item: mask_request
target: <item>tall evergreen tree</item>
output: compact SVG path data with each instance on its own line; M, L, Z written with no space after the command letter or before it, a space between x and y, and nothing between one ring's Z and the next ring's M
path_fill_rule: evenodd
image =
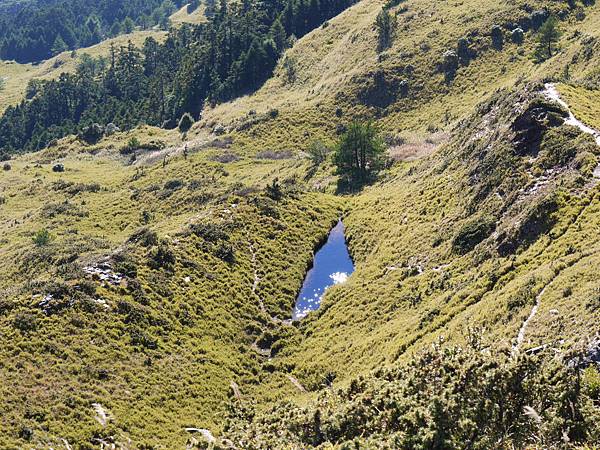
M547 19L538 31L537 40L537 46L535 51L535 55L538 60L542 61L552 57L554 54L556 45L561 37L561 33L559 28L558 21L554 16Z
M51 52L53 56L57 55L63 52L68 50L68 48L65 42L62 37L58 35L55 40L53 46L52 44Z

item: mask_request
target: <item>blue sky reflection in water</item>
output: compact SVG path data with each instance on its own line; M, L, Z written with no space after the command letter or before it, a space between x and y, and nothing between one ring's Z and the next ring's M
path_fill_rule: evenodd
M314 258L313 266L307 274L300 292L296 301L296 305L293 314L293 319L298 320L304 317L310 312L319 309L324 292L327 288L333 285L345 282L348 276L355 270L347 248L344 233L344 226L341 220L337 225L332 229L325 244L319 249Z

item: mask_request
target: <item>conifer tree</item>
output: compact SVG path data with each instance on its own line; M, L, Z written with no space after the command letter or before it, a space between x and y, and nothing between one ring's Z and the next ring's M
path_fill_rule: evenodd
M558 21L554 16L550 16L539 29L537 37L537 46L534 55L538 61L543 61L550 58L554 55L557 43L561 36L561 33L558 25Z
M68 50L68 48L65 42L62 37L58 35L55 40L51 50L52 55L55 56L63 52Z

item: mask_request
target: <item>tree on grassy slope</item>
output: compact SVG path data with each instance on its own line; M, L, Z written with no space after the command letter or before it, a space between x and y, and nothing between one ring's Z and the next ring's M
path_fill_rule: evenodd
M343 134L336 148L334 156L334 162L337 167L339 174L352 184L361 184L367 181L383 166L385 148L376 128L371 122L364 123L354 122L350 126L347 132Z
M537 40L538 43L535 52L535 58L541 62L553 56L555 52L555 48L558 41L560 39L561 33L559 28L557 19L554 17L550 17L542 26L539 30Z
M388 9L384 8L378 15L375 23L378 36L378 51L383 51L391 47L396 32L397 24L397 16L390 14Z

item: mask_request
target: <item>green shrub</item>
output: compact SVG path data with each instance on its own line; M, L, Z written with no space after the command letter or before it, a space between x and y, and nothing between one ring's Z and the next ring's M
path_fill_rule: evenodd
M151 255L150 266L155 269L166 268L164 269L172 270L176 262L176 257L174 252L166 241L163 241Z
M88 144L94 144L98 142L102 138L104 134L104 129L99 123L95 123L88 126L84 127L78 135L79 139Z
M272 182L266 186L266 195L273 200L277 201L281 200L283 196L283 192L280 184L278 178L275 178Z
M491 30L491 34L492 44L495 49L501 50L503 46L504 42L504 34L502 28L498 25L494 25Z
M135 137L131 137L125 146L121 148L120 153L123 155L128 155L133 153L141 147L141 144L138 138L134 136Z
M397 23L397 19L396 15L392 15L387 8L382 8L382 9L376 18L375 25L378 37L378 46L377 50L380 52L390 48L396 33Z
M178 128L181 133L186 133L190 130L194 123L194 119L191 114L187 113L184 113L180 119L178 124Z
M228 242L222 242L215 248L215 256L224 261L228 263L233 263L235 260L235 250L232 244Z
M315 141L310 144L307 150L308 155L310 160L313 167L317 167L326 161L331 151L323 142L319 141Z
M38 247L42 247L47 245L51 242L52 238L51 234L50 233L47 229L41 229L34 235L33 240L34 244Z
M479 217L468 222L463 225L454 238L451 245L456 253L463 254L467 253L491 234L495 227L495 221L489 217Z
M524 30L521 28L516 28L512 30L511 34L511 38L512 42L518 44L522 44L524 40Z
M238 446L245 448L372 448L420 449L489 448L563 448L566 440L574 445L594 439L598 432L597 413L590 400L579 388L578 374L550 354L532 357L512 358L506 353L484 351L478 340L472 340L467 347L444 348L438 345L418 355L408 364L380 369L374 373L354 379L345 387L323 390L315 401L298 405L287 399L269 410L257 411L245 401L236 404L224 436ZM320 372L318 379L323 380L325 375Z
M36 315L31 313L25 312L20 312L15 315L14 322L13 322L15 327L22 332L27 332L36 330L38 326L38 319Z
M545 61L545 60L554 56L556 50L556 46L561 36L561 32L559 28L558 20L553 16L546 20L540 28L537 35L537 44L534 55L535 59L539 62Z
M583 384L588 394L591 398L595 400L600 401L600 373L597 367L592 365L587 368L583 371Z
M136 243L141 245L145 247L151 247L157 245L159 241L158 236L156 232L145 227L138 230L131 235L128 241L132 243Z

